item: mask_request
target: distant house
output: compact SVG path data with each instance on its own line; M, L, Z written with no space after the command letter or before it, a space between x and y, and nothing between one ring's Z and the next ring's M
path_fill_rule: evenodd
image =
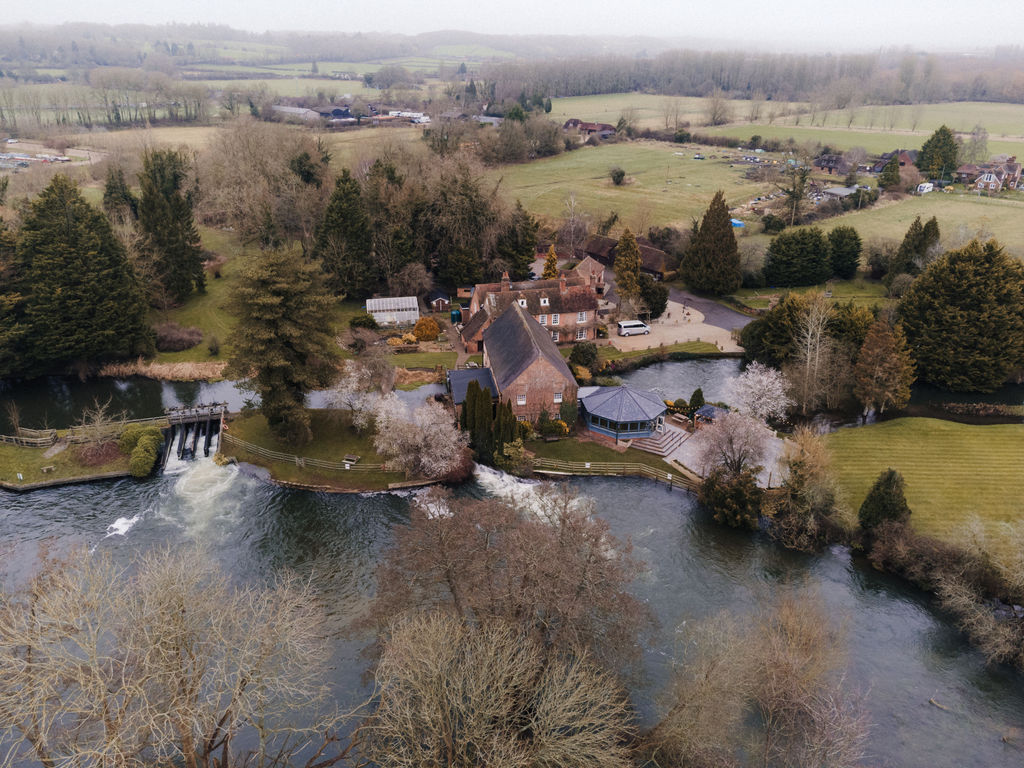
M596 294L600 296L604 294L605 287L605 266L590 256L586 256L573 270L573 274L591 281L594 286Z
M667 253L655 247L646 238L637 238L641 259L641 271L652 276L657 280L666 279L670 271L668 267L669 258ZM618 241L613 238L597 235L588 238L583 246L583 250L587 256L608 267L613 267L617 249Z
M1000 156L987 163L967 164L958 167L954 176L956 180L980 191L998 192L1005 188L1016 189L1021 186L1022 165L1016 162L1016 156Z
M484 332L509 306L515 304L526 310L550 334L550 338L556 343L592 340L596 337L598 303L594 276L570 275L548 280L511 282L506 271L499 283L478 284L474 288L469 307L469 321L462 330L461 335L468 351L472 353L479 351Z
M844 159L842 155L834 154L824 154L813 160L813 167L830 175L834 174L845 175L849 173L852 167L850 163Z
M824 189L822 195L831 199L842 199L854 195L857 191L855 187L832 187Z
M321 114L314 110L305 108L282 105L272 105L272 111L279 116L287 120L298 120L306 122L314 122L322 119Z
M496 127L500 126L504 119L500 117L496 117L484 115L472 115L472 120L482 125L490 125L496 128Z
M537 421L542 411L556 415L562 403L577 399L578 385L548 331L535 320L526 309L514 302L483 332L483 359L485 368L489 368L500 399L511 403L514 414L521 421Z
M377 323L382 327L391 326L402 326L415 324L420 316L418 299L414 296L408 297L392 297L369 299L366 304L366 311L373 316Z
M609 124L589 122L575 118L571 118L564 123L562 131L577 130L583 139L596 135L600 138L607 138L614 135L616 131L615 127Z
M871 168L871 173L880 174L884 168L894 155L898 157L898 163L899 167L908 167L914 165L918 154L917 150L897 150L883 154L875 164Z
M434 290L427 294L426 302L431 312L444 313L450 311L451 307L450 297L446 292L438 290Z
M588 430L618 439L648 438L663 429L667 407L660 396L652 392L634 389L627 386L612 387L589 387L580 392L580 406L582 418Z

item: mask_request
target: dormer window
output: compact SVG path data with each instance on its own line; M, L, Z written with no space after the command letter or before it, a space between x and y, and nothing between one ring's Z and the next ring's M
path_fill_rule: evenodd
M540 300L540 305L543 306L549 306L549 299L546 297L541 297Z
M527 300L522 298L521 298L519 299L518 300L519 306L525 308L527 305Z

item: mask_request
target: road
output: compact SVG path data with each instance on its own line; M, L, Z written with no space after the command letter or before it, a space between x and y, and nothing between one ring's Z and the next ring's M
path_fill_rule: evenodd
M696 310L704 315L704 323L730 331L737 328L742 328L754 319L737 311L728 308L710 299L702 298L673 287L670 290L670 300L681 303Z

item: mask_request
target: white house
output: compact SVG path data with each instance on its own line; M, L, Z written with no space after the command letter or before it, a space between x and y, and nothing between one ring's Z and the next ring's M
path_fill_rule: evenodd
M379 326L395 326L414 325L420 317L418 299L414 296L408 297L391 297L371 299L367 300L366 311L373 316Z

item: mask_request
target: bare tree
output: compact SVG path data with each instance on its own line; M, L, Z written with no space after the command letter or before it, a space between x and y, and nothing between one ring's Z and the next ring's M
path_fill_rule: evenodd
M347 411L349 422L356 432L361 434L373 424L378 405L379 395L376 382L366 367L357 361L346 360L338 379L326 393L326 401L329 408Z
M637 661L642 634L652 625L647 608L627 591L641 565L631 557L629 547L614 540L605 522L592 516L592 504L576 495L570 487L543 487L536 496L507 500L459 498L436 492L418 501L411 512L409 527L397 531L395 547L387 553L378 572L378 593L371 611L371 621L382 632L398 617L429 608L445 611L480 627L495 621L515 622L551 651L585 652L613 670Z
M760 121L762 111L765 100L765 95L763 91L758 90L751 95L748 113L748 121L751 123L756 123Z
M112 765L134 767L175 764L195 768L217 765L334 765L348 749L332 735L339 721L327 708L326 649L322 641L321 616L308 586L285 577L269 588L232 586L210 558L198 550L156 551L142 556L134 568L118 566L107 552L77 551L64 558L44 554L40 568L22 588L4 590L0 599L0 739L15 746L0 761L10 767L32 758L48 768L69 765ZM299 711L311 724L296 726Z
M722 125L731 122L732 118L732 108L730 102L725 96L722 90L716 88L705 100L704 108L706 125L715 126Z
M563 223L559 230L558 239L560 243L568 247L572 258L576 258L589 233L590 227L589 216L583 211L578 202L574 192L570 192L564 203Z
M728 472L737 475L747 470L757 471L766 456L769 432L764 425L755 419L742 413L730 412L721 416L712 424L699 430L698 458L699 468L702 474L707 474L716 467L724 467Z
M740 376L732 379L727 384L729 401L738 411L761 421L784 418L793 401L786 393L789 385L783 374L778 370L757 362L752 362Z
M824 400L827 388L826 377L829 367L833 361L834 343L827 330L833 312L831 304L819 293L809 303L800 321L794 341L796 350L793 360L787 367L785 372L792 385L794 397L804 415L816 409Z
M360 730L364 756L384 768L526 766L618 768L629 763L633 727L628 698L611 676L594 665L588 658L549 653L538 640L513 623L495 622L476 628L449 614L434 614L410 619L393 627L376 670L378 706Z

